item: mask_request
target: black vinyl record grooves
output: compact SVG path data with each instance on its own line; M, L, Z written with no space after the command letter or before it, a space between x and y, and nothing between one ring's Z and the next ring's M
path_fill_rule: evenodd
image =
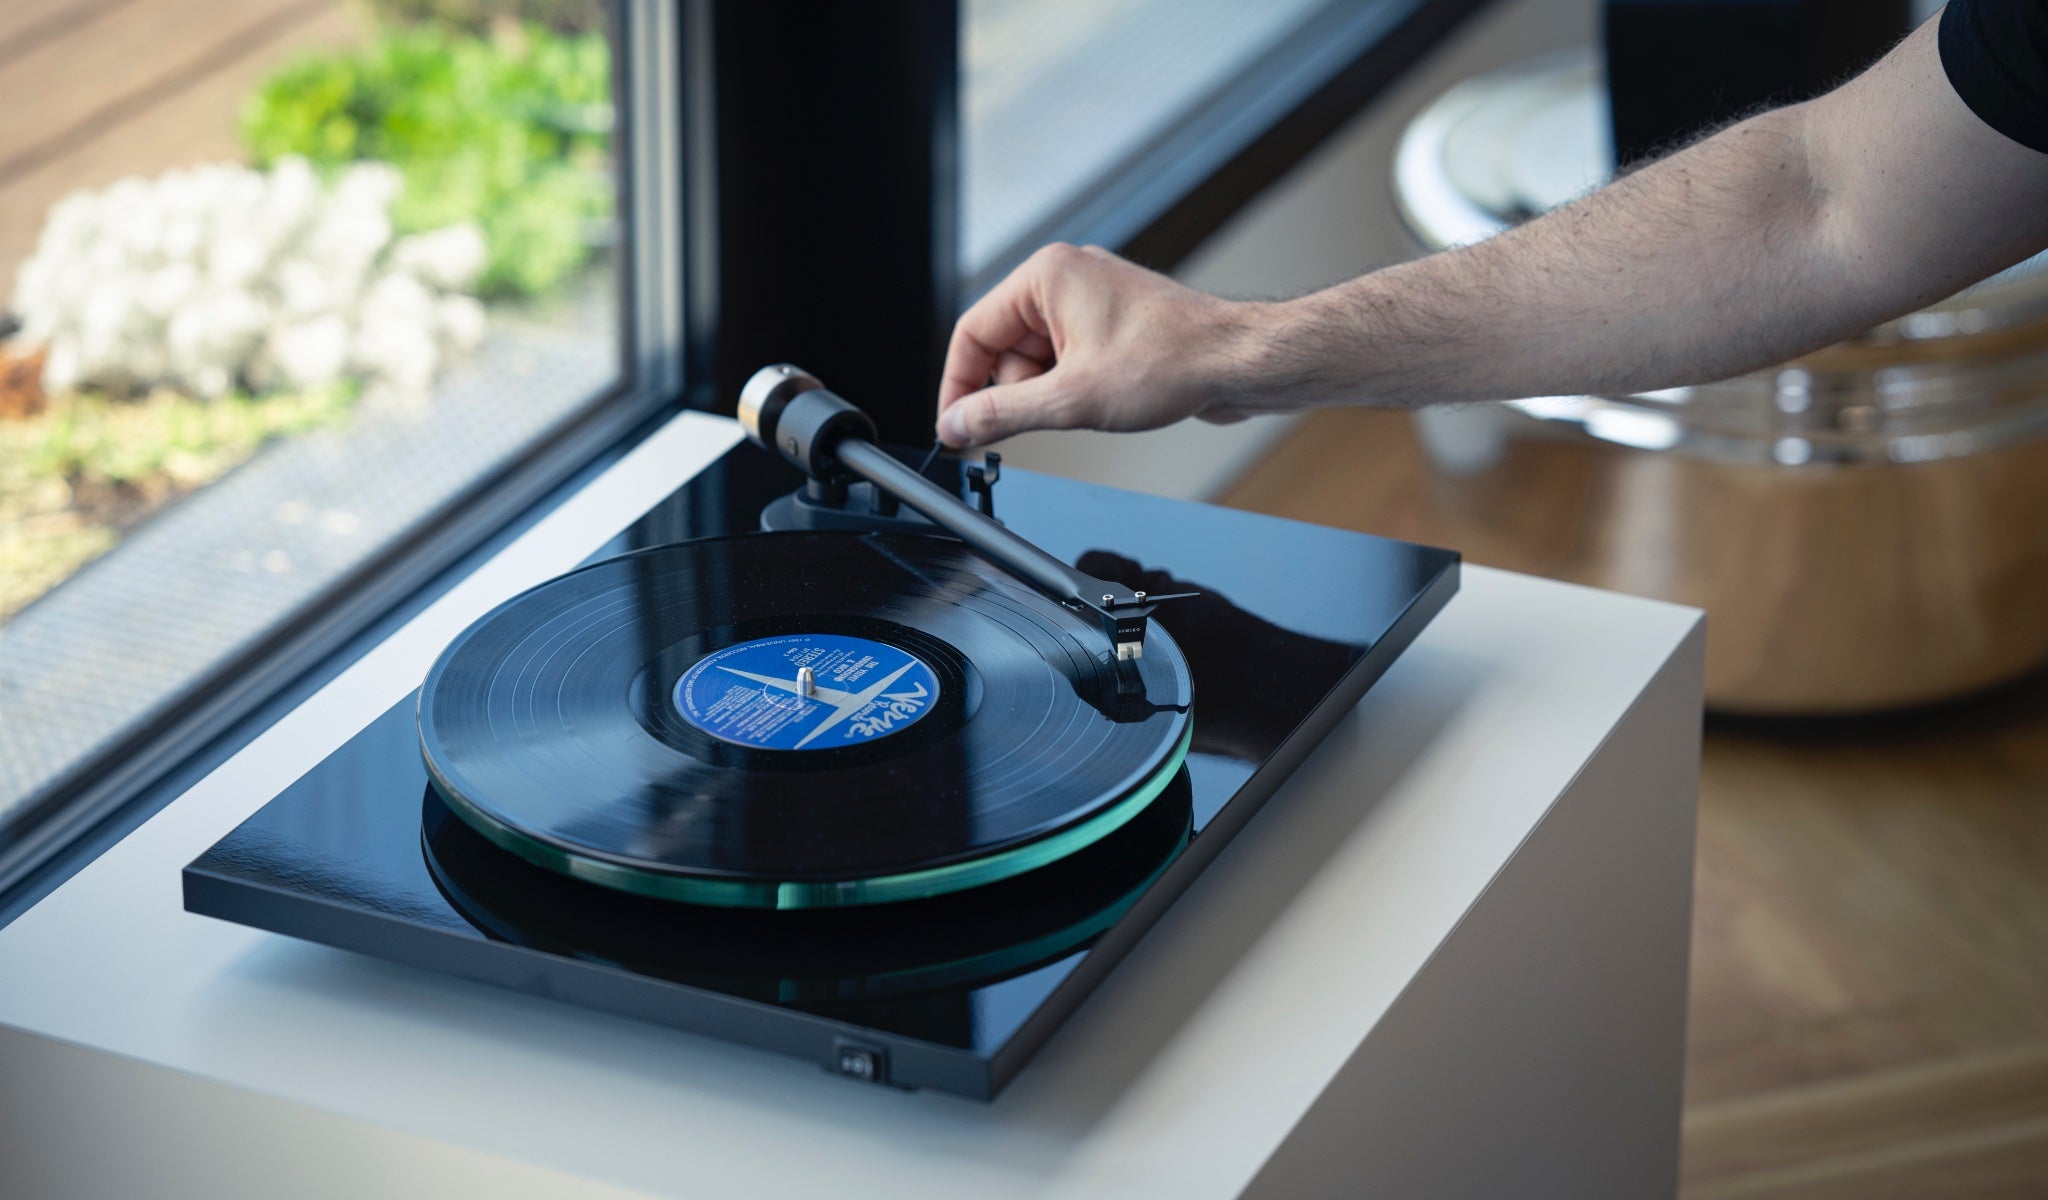
M1139 663L1143 697L1119 696L1109 644L1093 621L1031 590L950 539L883 534L777 533L706 539L641 551L583 568L514 597L460 635L433 666L420 695L419 738L432 783L460 820L501 848L552 871L640 895L727 907L818 908L912 900L985 885L1053 863L1115 832L1145 810L1168 785L1189 745L1192 685L1184 657L1155 620Z

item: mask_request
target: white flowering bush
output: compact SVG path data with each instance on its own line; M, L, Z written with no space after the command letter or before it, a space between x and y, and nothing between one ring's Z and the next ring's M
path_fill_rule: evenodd
M10 311L21 323L18 341L46 349L42 386L52 396L83 388L120 392L171 388L198 398L324 389L348 380L422 393L447 357L473 348L484 334L485 310L469 290L488 259L480 228L471 223L395 238L391 210L402 185L397 171L378 163L359 163L342 169L329 186L301 159L287 157L265 172L228 164L191 168L72 194L51 207L34 255L20 267Z

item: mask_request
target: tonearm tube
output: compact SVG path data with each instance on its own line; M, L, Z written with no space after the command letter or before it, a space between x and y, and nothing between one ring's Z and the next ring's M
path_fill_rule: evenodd
M1152 596L1090 575L1058 559L928 480L875 444L875 424L862 410L825 388L818 379L796 367L784 363L757 370L742 390L737 414L750 439L803 469L811 478L831 485L862 479L956 537L997 566L1065 605L1096 614L1119 662L1141 658L1148 621L1159 602L1180 596Z

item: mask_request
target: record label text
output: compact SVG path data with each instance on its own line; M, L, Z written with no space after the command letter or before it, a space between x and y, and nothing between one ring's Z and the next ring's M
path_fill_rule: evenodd
M677 683L673 697L677 710L694 728L722 740L759 749L797 750L824 749L863 743L900 731L927 715L938 694L938 678L930 666L901 648L874 640L834 634L796 634L746 641L714 652L694 664ZM798 673L808 666L813 680L806 695Z

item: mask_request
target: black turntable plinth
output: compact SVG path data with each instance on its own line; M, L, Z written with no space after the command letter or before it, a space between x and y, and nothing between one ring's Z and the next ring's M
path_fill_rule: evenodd
M742 612L675 624L676 603L723 610L762 583L722 573L734 557L707 541L758 530L763 512L806 480L776 456L744 444L659 504L570 576L571 602L532 620L481 621L509 648L466 651L485 666L394 706L184 870L186 908L214 917L817 1061L854 1079L989 1098L1002 1087L1456 592L1455 553L1014 471L1003 481L1000 514L1008 528L1084 575L1128 585L1152 620L1117 626L1132 607L1108 602L1073 622L986 579L958 543L910 532L753 534L740 566L792 592L884 597L820 636L906 655L889 677L945 702L866 719L890 739L811 752L838 693L824 687L825 718L790 725L757 698L743 730L677 725L705 668L738 676L779 645L780 630ZM1144 639L1052 672L1074 695L1041 694L1007 681L1005 654L960 631L959 604L1030 642ZM610 744L592 721L636 722L689 763L682 792L596 812L578 807L577 779L619 795L627 771L645 738ZM518 648L565 636L554 611L613 615L624 650L593 636L558 673ZM923 468L940 490L986 508L994 471L944 458ZM835 569L878 552L932 594L832 579ZM632 677L617 703L580 700L576 674ZM490 714L474 723L428 721L437 703ZM865 808L833 809L843 780L859 780ZM499 762L515 759L518 784L508 802ZM467 671L460 641L435 672ZM1088 800L1053 813L1045 794ZM1012 776L1056 784L1017 791Z

